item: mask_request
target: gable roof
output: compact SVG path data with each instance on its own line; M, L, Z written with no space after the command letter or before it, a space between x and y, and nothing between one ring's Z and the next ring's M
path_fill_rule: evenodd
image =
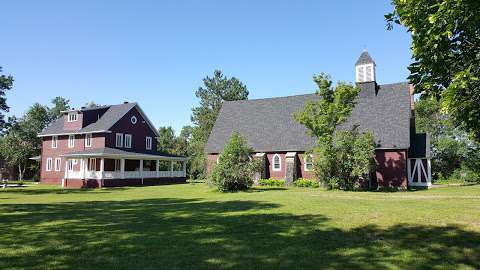
M107 108L106 112L96 121L84 127L79 130L64 130L64 120L62 116L56 120L44 129L39 135L41 137L46 136L57 135L76 134L93 133L97 133L106 132L126 114L131 110L136 107L139 112L149 125L150 127L155 133L158 137L158 132L155 128L151 122L137 103L124 103L122 104L103 106L95 108L90 108L78 110L79 111L89 111L97 109L103 109Z
M357 66L358 65L374 63L375 65L375 63L372 58L366 50L362 52L362 53L358 59L355 65Z
M245 137L249 145L256 152L307 151L315 147L315 139L307 133L307 129L293 118L293 114L301 110L307 101L319 99L315 94L251 100L224 102L205 149L206 153L220 153L233 132L237 131ZM375 83L361 84L361 90L356 105L350 117L339 129L345 129L358 124L360 130L371 130L374 134L377 148L407 149L409 145L410 125L410 97L407 83L388 84L375 87Z

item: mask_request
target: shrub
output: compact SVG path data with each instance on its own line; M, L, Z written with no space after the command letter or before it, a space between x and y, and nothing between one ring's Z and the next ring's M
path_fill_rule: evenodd
M248 189L253 183L253 178L254 174L258 169L258 162L250 158L249 153L250 155L251 150L247 145L246 141L240 134L235 132L232 135L229 141L225 146L224 150L219 157L219 160L208 180L209 184L215 185L219 190L224 192L229 191L235 191Z
M263 186L269 186L280 187L284 187L286 182L284 179L260 179L259 182L260 185Z
M472 170L465 167L462 167L457 169L451 174L449 178L448 177L449 182L454 182L473 183L480 183L480 174Z
M303 187L318 188L319 186L319 185L318 181L310 179L306 179L300 178L294 182L295 186L299 187Z

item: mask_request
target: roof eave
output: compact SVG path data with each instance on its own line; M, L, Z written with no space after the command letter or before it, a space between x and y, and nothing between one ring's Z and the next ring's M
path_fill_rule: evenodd
M38 137L43 137L56 136L73 135L91 134L96 133L110 133L113 131L107 130L101 130L97 131L84 131L70 132L58 133L44 134L40 134L36 136Z

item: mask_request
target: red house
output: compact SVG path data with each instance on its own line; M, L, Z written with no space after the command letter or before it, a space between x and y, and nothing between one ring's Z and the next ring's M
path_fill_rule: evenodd
M405 188L409 186L422 186L427 187L431 185L430 157L428 135L416 133L414 108L413 87L407 83L398 83L381 85L376 83L375 63L367 52L363 52L355 65L356 81L361 90L355 107L350 117L339 129L344 129L358 126L360 130L370 130L374 134L376 146L376 173L372 186L380 188ZM265 168L263 178L281 178L291 183L298 178L314 178L312 157L305 154L315 146L315 138L308 135L306 128L293 119L293 114L302 109L307 101L319 98L313 94L295 96L224 102L205 149L208 157L208 167L210 171L215 166L218 156L233 132L237 131L243 135L254 152L255 157L263 160Z
M105 187L139 185L152 185L165 183L184 182L186 178L186 157L168 155L157 152L157 142L158 132L137 103L127 103L68 111L63 112L63 116L44 129L38 136L42 138L41 169L41 183L49 183L60 184L64 187Z

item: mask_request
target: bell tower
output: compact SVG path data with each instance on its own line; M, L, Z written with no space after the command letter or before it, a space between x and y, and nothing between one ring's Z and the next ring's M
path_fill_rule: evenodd
M355 65L356 77L356 83L376 82L376 70L375 72L376 65L375 63L367 51L366 50L362 52Z

